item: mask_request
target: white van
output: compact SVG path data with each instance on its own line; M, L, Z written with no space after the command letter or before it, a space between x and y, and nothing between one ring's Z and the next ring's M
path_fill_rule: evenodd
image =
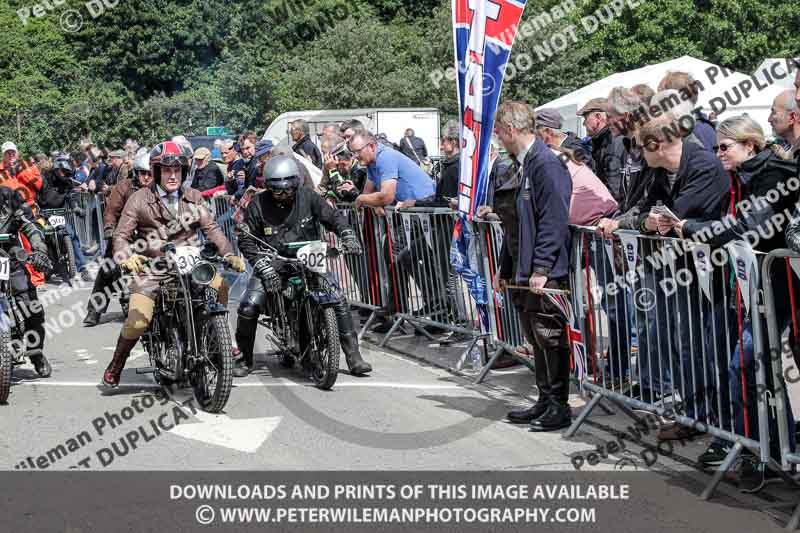
M311 139L319 146L319 135L324 125L328 123L340 124L345 121L355 119L361 121L369 131L375 134L386 134L389 141L399 145L407 128L413 129L416 136L424 140L430 157L438 157L440 153L440 114L438 109L432 108L367 108L369 109L336 110L294 111L281 114L270 124L263 136L264 139L270 138L278 144L291 145L289 137L289 124L295 120L302 119L308 122Z

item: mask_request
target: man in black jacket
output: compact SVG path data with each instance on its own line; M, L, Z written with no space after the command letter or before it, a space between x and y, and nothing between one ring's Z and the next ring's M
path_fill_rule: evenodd
M292 148L295 153L311 160L316 167L322 169L323 163L322 155L319 149L314 143L309 136L309 126L305 120L299 119L291 124L290 134L294 144Z
M266 191L257 195L247 208L244 219L245 231L240 232L239 249L255 271L239 306L236 334L236 341L242 357L234 370L234 376L246 377L253 366L253 354L258 318L265 310L266 292L279 293L284 285L284 273L281 265L262 255L257 236L286 256L285 245L291 242L320 240L319 223L334 232L340 237L345 253L360 254L361 248L355 233L346 223L342 215L332 208L311 188L301 187L302 177L298 162L292 156L276 156L268 161L264 169ZM362 359L359 349L358 340L349 306L342 293L339 292L335 307L341 344L351 375L362 375L371 371L371 366ZM328 279L336 287L335 281Z
M413 129L409 128L405 132L404 138L400 141L399 146L400 151L409 158L419 164L428 158L428 153L427 148L423 139L416 137Z
M9 284L23 316L25 329L24 348L39 376L45 378L51 375L52 369L47 359L42 352L46 333L44 326L45 317L42 305L39 301L36 288L31 282L30 275L25 267L12 252L9 267ZM18 234L24 235L30 243L32 251L31 264L38 272L46 272L53 267L48 255L47 248L41 233L33 221L33 213L18 191L2 186L0 190L0 233L12 235L13 243L8 244L22 249ZM3 318L3 324L7 324L7 318Z
M60 156L53 162L53 167L46 176L42 188L38 193L37 200L41 209L68 209L78 216L87 216L77 204L75 197L71 195L75 187L73 183L74 169L70 160L67 156ZM86 267L86 261L81 249L81 245L74 227L71 223L67 222L65 227L70 237L73 249L77 271L83 281L91 281L91 276Z
M594 162L594 172L607 187L616 201L620 203L623 197L620 186L621 178L621 165L620 150L622 138L614 135L609 127L607 114L608 100L604 98L593 98L578 111L577 115L583 117L586 130L591 139L592 147L592 158Z
M225 177L217 164L211 160L211 153L208 148L202 147L196 150L194 154L194 158L196 162L196 167L193 181L191 186L202 193L222 186L225 182Z
M730 179L716 155L706 149L696 139L673 134L673 116L666 114L648 121L636 132L637 140L644 147L643 154L652 172L652 179L646 195L639 201L635 227L643 233L657 234L667 209L680 220L687 219L705 221L716 220L729 198ZM706 415L704 372L702 333L703 323L701 316L708 318L712 315L710 302L698 296L697 291L685 284L677 283L674 293L666 302L645 310L645 319L651 333L639 347L640 368L642 372L643 389L653 388L649 381L650 373L658 373L658 368L672 368L670 379L673 389L681 391L683 414L698 420L704 420ZM660 266L645 260L643 281L652 291L661 290L661 280L675 276L665 265L663 258ZM664 433L663 438L691 437L695 430L676 425L674 431ZM683 266L696 278L693 262L679 259L676 268ZM717 368L712 357L707 363L707 368ZM643 401L653 401L652 397Z

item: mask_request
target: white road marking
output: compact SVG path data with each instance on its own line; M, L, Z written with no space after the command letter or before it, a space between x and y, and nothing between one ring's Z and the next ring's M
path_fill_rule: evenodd
M338 388L382 388L432 390L467 390L463 386L455 384L426 384L378 382L365 383L355 382L342 382L334 385L334 390ZM23 380L11 382L16 385L64 387L97 387L100 382L33 380ZM283 387L298 388L314 388L313 384L287 381L276 381L265 383L249 381L245 382L238 382L234 381L234 388L268 388L272 387L279 388ZM119 385L126 388L139 387L161 388L153 382L123 382Z

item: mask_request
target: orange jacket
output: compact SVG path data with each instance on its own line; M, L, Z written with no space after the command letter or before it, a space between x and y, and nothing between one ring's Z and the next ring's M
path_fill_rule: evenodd
M16 176L12 176L10 171L4 167L4 163L0 161L0 186L5 186L18 191L29 205L32 207L35 201L36 194L42 187L43 182L41 174L37 166L24 161L20 163L21 168L16 174Z

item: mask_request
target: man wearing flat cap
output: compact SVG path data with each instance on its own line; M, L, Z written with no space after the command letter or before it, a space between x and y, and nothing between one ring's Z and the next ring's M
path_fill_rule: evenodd
M126 162L127 154L124 150L118 149L110 152L109 157L111 169L106 175L100 190L104 193L110 192L111 187L115 185L122 179L130 177L130 169Z
M577 116L584 117L584 126L591 139L595 173L606 186L616 201L620 202L622 194L621 189L621 174L623 146L622 138L615 138L608 126L607 109L607 98L595 98L590 100L577 112Z
M563 120L559 111L552 108L541 108L535 114L537 134L543 141L546 145L556 148L560 147L572 152L576 159L580 161L594 170L594 161L588 149L573 132L563 132Z
M218 165L212 163L210 149L203 147L199 147L194 153L195 164L196 164L194 177L191 187L200 191L205 198L211 197L216 191L225 190L224 183L225 177Z

